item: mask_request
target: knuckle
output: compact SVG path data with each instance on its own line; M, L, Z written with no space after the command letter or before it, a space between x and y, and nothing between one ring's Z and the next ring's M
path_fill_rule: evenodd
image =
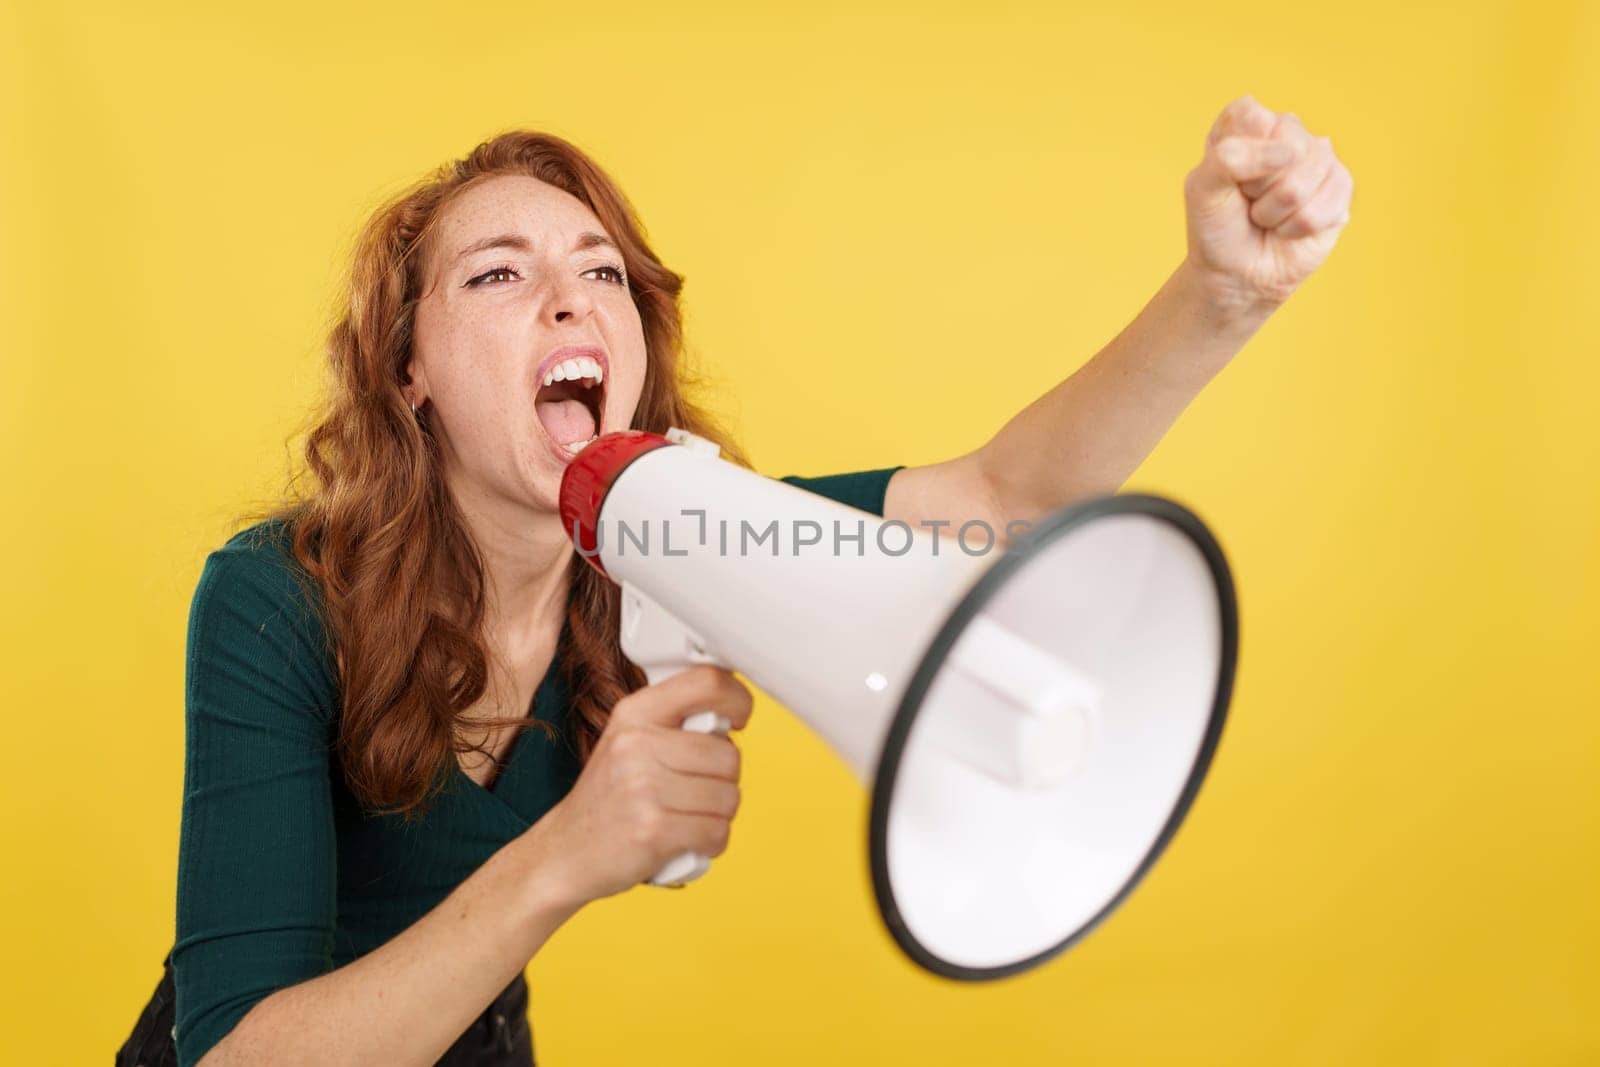
M618 760L618 769L616 777L622 787L631 795L652 790L654 786L654 776L655 760L646 756L642 745L635 744L626 757Z
M715 697L719 690L721 682L721 676L725 673L721 668L703 663L692 668L689 672L691 683L688 689L692 690L691 696L698 702L706 702Z
M607 725L615 729L620 729L625 727L637 717L640 704L639 690L621 697L613 706L607 720Z
M643 736L639 730L624 728L614 732L611 741L611 748L615 758L627 762L636 759L642 748Z
M744 682L730 671L721 671L719 679L719 683L723 691L727 695L736 703L748 697L748 689Z
M1326 228L1337 225L1338 221L1347 211L1348 201L1343 195L1338 193L1319 198L1319 202L1315 205L1316 213L1315 221L1318 229Z
M652 776L642 767L630 771L624 779L622 785L622 793L641 809L656 809L656 791Z
M663 816L660 810L651 804L643 808L637 813L633 821L634 836L636 843L644 845L653 844L661 834L663 823Z
M1284 206L1291 209L1302 207L1308 203L1314 194L1315 185L1318 176L1314 173L1303 169L1287 178L1284 182L1281 194L1281 200Z

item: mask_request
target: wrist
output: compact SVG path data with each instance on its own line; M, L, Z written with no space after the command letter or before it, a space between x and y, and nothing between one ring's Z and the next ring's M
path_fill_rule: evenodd
M1219 299L1213 282L1202 274L1203 267L1186 259L1170 276L1126 331L1127 344L1109 346L1103 356L1115 349L1131 368L1138 368L1150 387L1194 396L1228 365L1268 315Z
M1241 344L1258 330L1283 303L1286 297L1270 297L1251 290L1227 273L1186 255L1168 283L1192 314L1221 337L1235 339Z
M531 918L550 918L559 924L581 909L589 900L578 885L564 856L553 840L550 812L505 846L502 851L515 869L518 879L524 887L523 902L526 914Z

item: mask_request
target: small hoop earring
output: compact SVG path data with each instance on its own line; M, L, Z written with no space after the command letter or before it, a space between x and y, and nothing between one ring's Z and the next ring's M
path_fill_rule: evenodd
M410 409L411 413L415 418L416 414L416 406L414 402L410 402Z

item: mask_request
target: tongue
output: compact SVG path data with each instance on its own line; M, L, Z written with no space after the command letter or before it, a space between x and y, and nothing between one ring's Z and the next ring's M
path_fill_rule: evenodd
M593 416L586 405L582 401L574 399L538 400L535 405L536 411L547 435L558 444L567 445L580 441L586 441L595 435L596 428Z

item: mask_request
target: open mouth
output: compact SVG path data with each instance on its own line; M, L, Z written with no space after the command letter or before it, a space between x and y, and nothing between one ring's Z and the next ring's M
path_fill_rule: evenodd
M535 398L535 411L546 434L560 449L574 455L598 436L603 408L604 386L604 370L596 359L585 355L560 361L549 368Z

